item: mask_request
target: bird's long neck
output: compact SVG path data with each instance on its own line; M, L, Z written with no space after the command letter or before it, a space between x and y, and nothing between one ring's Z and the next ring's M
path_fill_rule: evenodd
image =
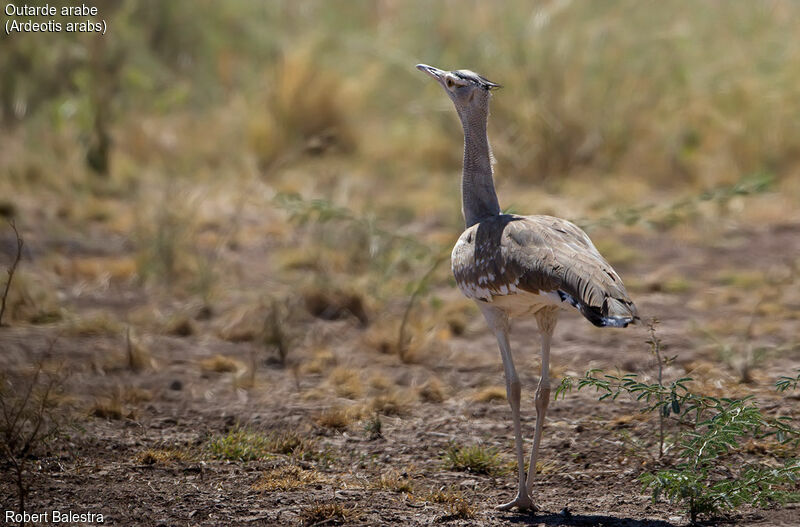
M488 112L476 112L470 114L464 113L461 117L464 133L464 164L462 178L462 210L467 228L488 217L500 214L500 210L493 179L490 149L487 133Z

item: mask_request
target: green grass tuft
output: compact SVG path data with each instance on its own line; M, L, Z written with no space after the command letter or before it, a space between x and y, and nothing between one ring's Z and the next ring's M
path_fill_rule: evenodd
M214 437L208 442L207 449L211 456L217 459L237 461L249 461L269 458L275 455L287 455L300 458L316 458L320 456L313 449L313 443L294 432L288 431L265 434L239 426L238 425L225 434Z
M257 433L244 428L235 427L226 434L211 439L208 444L208 449L212 456L218 459L237 461L248 461L261 459L265 459L271 457L271 451L272 443L268 437L262 434Z
M454 444L450 444L443 457L444 465L449 469L488 475L495 476L501 475L507 473L507 467L499 455L496 449L477 444L465 446L461 446Z

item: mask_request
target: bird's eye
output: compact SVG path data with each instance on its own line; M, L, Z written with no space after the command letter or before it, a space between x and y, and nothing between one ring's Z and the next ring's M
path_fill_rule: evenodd
M448 77L446 80L446 86L449 88L453 88L454 84L455 84L453 80L452 79Z

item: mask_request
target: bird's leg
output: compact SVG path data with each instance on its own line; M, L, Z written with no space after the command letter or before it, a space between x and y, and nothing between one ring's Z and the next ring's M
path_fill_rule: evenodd
M516 507L523 509L533 508L533 503L526 488L526 478L524 464L523 442L521 431L520 409L521 395L521 384L517 373L515 369L508 339L508 320L505 314L493 308L480 306L489 325L496 334L503 362L508 400L511 408L515 438L516 455L518 463L519 479L518 493L514 500L496 507L501 510L506 510Z
M526 479L524 463L523 443L521 431L520 406L521 400L521 384L514 366L506 331L497 332L497 337L500 348L504 366L507 393L507 397L511 408L515 440L516 455L518 463L519 481L518 493L514 500L499 506L498 509L506 510L515 506L521 509L531 508L533 504L526 488Z
M526 489L529 495L532 491L540 443L551 391L549 379L549 362L550 344L556 321L555 315L544 314L536 317L541 331L542 347L541 374L535 397L535 406L537 411L533 445L527 477Z

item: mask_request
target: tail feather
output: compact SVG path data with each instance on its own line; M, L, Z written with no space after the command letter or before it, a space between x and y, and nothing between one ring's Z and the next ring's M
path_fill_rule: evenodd
M602 307L591 306L577 300L569 294L562 291L557 291L562 301L566 301L574 307L588 320L597 327L626 327L630 324L637 324L639 320L638 312L635 306L632 302L611 297L606 297L603 302Z

